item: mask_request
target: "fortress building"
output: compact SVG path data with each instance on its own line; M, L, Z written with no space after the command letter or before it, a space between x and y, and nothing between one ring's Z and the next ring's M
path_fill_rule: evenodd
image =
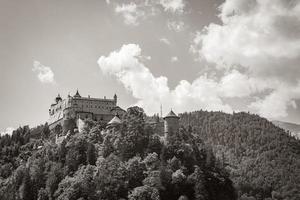
M86 97L82 97L77 90L76 94L73 96L68 95L67 99L62 99L59 94L55 99L55 102L50 106L49 111L49 121L48 119L49 128L51 129L55 128L59 124L63 126L64 122L69 121L67 120L73 119L77 121L79 119L84 119L88 118L97 121L106 123L110 121L115 115L122 115L125 111L118 106L117 105L117 97L116 93L112 99L107 99L106 97L102 98L91 98L90 96Z

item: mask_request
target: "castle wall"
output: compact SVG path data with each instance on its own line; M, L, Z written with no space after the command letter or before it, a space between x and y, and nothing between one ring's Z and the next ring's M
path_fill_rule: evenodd
M101 99L97 100L98 99L80 98L75 98L71 100L71 105L76 112L88 112L96 114L110 114L112 109L116 106L116 101L112 100Z
M59 124L63 125L63 120L73 119L77 119L79 118L84 119L88 118L97 121L102 121L107 122L113 118L116 109L123 110L116 106L117 102L116 96L114 99L105 99L107 98L102 99L86 97L73 97L69 96L67 99L61 100L56 103L51 105L49 112L50 117L48 123L51 129L55 127L55 126Z

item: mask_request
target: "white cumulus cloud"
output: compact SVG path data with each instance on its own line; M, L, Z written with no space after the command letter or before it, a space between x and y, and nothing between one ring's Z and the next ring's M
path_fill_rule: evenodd
M49 83L54 84L55 82L54 78L54 74L51 68L47 66L43 65L38 61L34 61L33 63L33 67L32 71L36 73L39 80L43 83Z
M219 17L223 24L217 24L211 23L203 30L197 33L191 46L191 51L196 54L198 59L204 59L208 62L215 63L218 69L232 72L233 69L243 72L243 74L237 71L223 79L223 84L227 85L225 96L236 96L245 97L251 95L257 99L249 105L250 109L266 117L274 118L287 116L287 109L297 107L295 100L300 98L299 82L300 72L299 64L300 58L300 1L274 0L226 0L220 7L220 12ZM231 79L235 79L234 83Z
M124 86L137 100L136 105L142 106L148 114L158 113L160 104L163 104L166 109L174 108L178 112L179 112L203 109L214 110L221 110L227 112L233 112L230 106L224 103L220 97L222 93L218 91L219 83L212 78L210 78L205 74L196 79L191 83L185 80L180 81L173 91L168 86L168 78L163 76L155 77L151 72L139 59L142 57L140 45L132 44L122 45L121 49L112 52L107 56L101 56L98 60L99 67L104 74L110 75L116 77Z
M268 95L262 98L258 98L258 100L250 104L249 107L254 109L255 110L260 114L268 118L275 118L284 117L288 115L287 111L288 107L297 108L297 103L296 105L295 99L300 99L300 82L295 86L287 85L283 83L281 84Z

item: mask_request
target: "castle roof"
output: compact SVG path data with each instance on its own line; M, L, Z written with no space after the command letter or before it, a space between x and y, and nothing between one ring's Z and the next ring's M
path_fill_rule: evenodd
M55 101L56 103L62 100L62 97L61 99L60 94L58 94L58 95L55 99Z
M121 122L120 118L117 116L113 116L115 117L111 119L108 123L108 125L120 124Z
M173 111L172 109L164 118L164 119L167 118L179 118Z
M78 88L77 91L75 95L73 96L76 98L80 98L81 96L78 91Z

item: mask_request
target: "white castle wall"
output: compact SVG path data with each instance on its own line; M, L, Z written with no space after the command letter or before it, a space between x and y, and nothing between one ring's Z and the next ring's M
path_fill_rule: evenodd
M84 97L75 97L68 96L67 99L57 101L55 104L52 104L49 110L49 114L50 116L48 122L50 128L54 128L58 124L65 119L76 119L80 118L83 119L88 118L99 121L103 121L107 122L113 117L115 113L114 109L116 108L117 104L117 100L116 96L112 99L107 99Z

